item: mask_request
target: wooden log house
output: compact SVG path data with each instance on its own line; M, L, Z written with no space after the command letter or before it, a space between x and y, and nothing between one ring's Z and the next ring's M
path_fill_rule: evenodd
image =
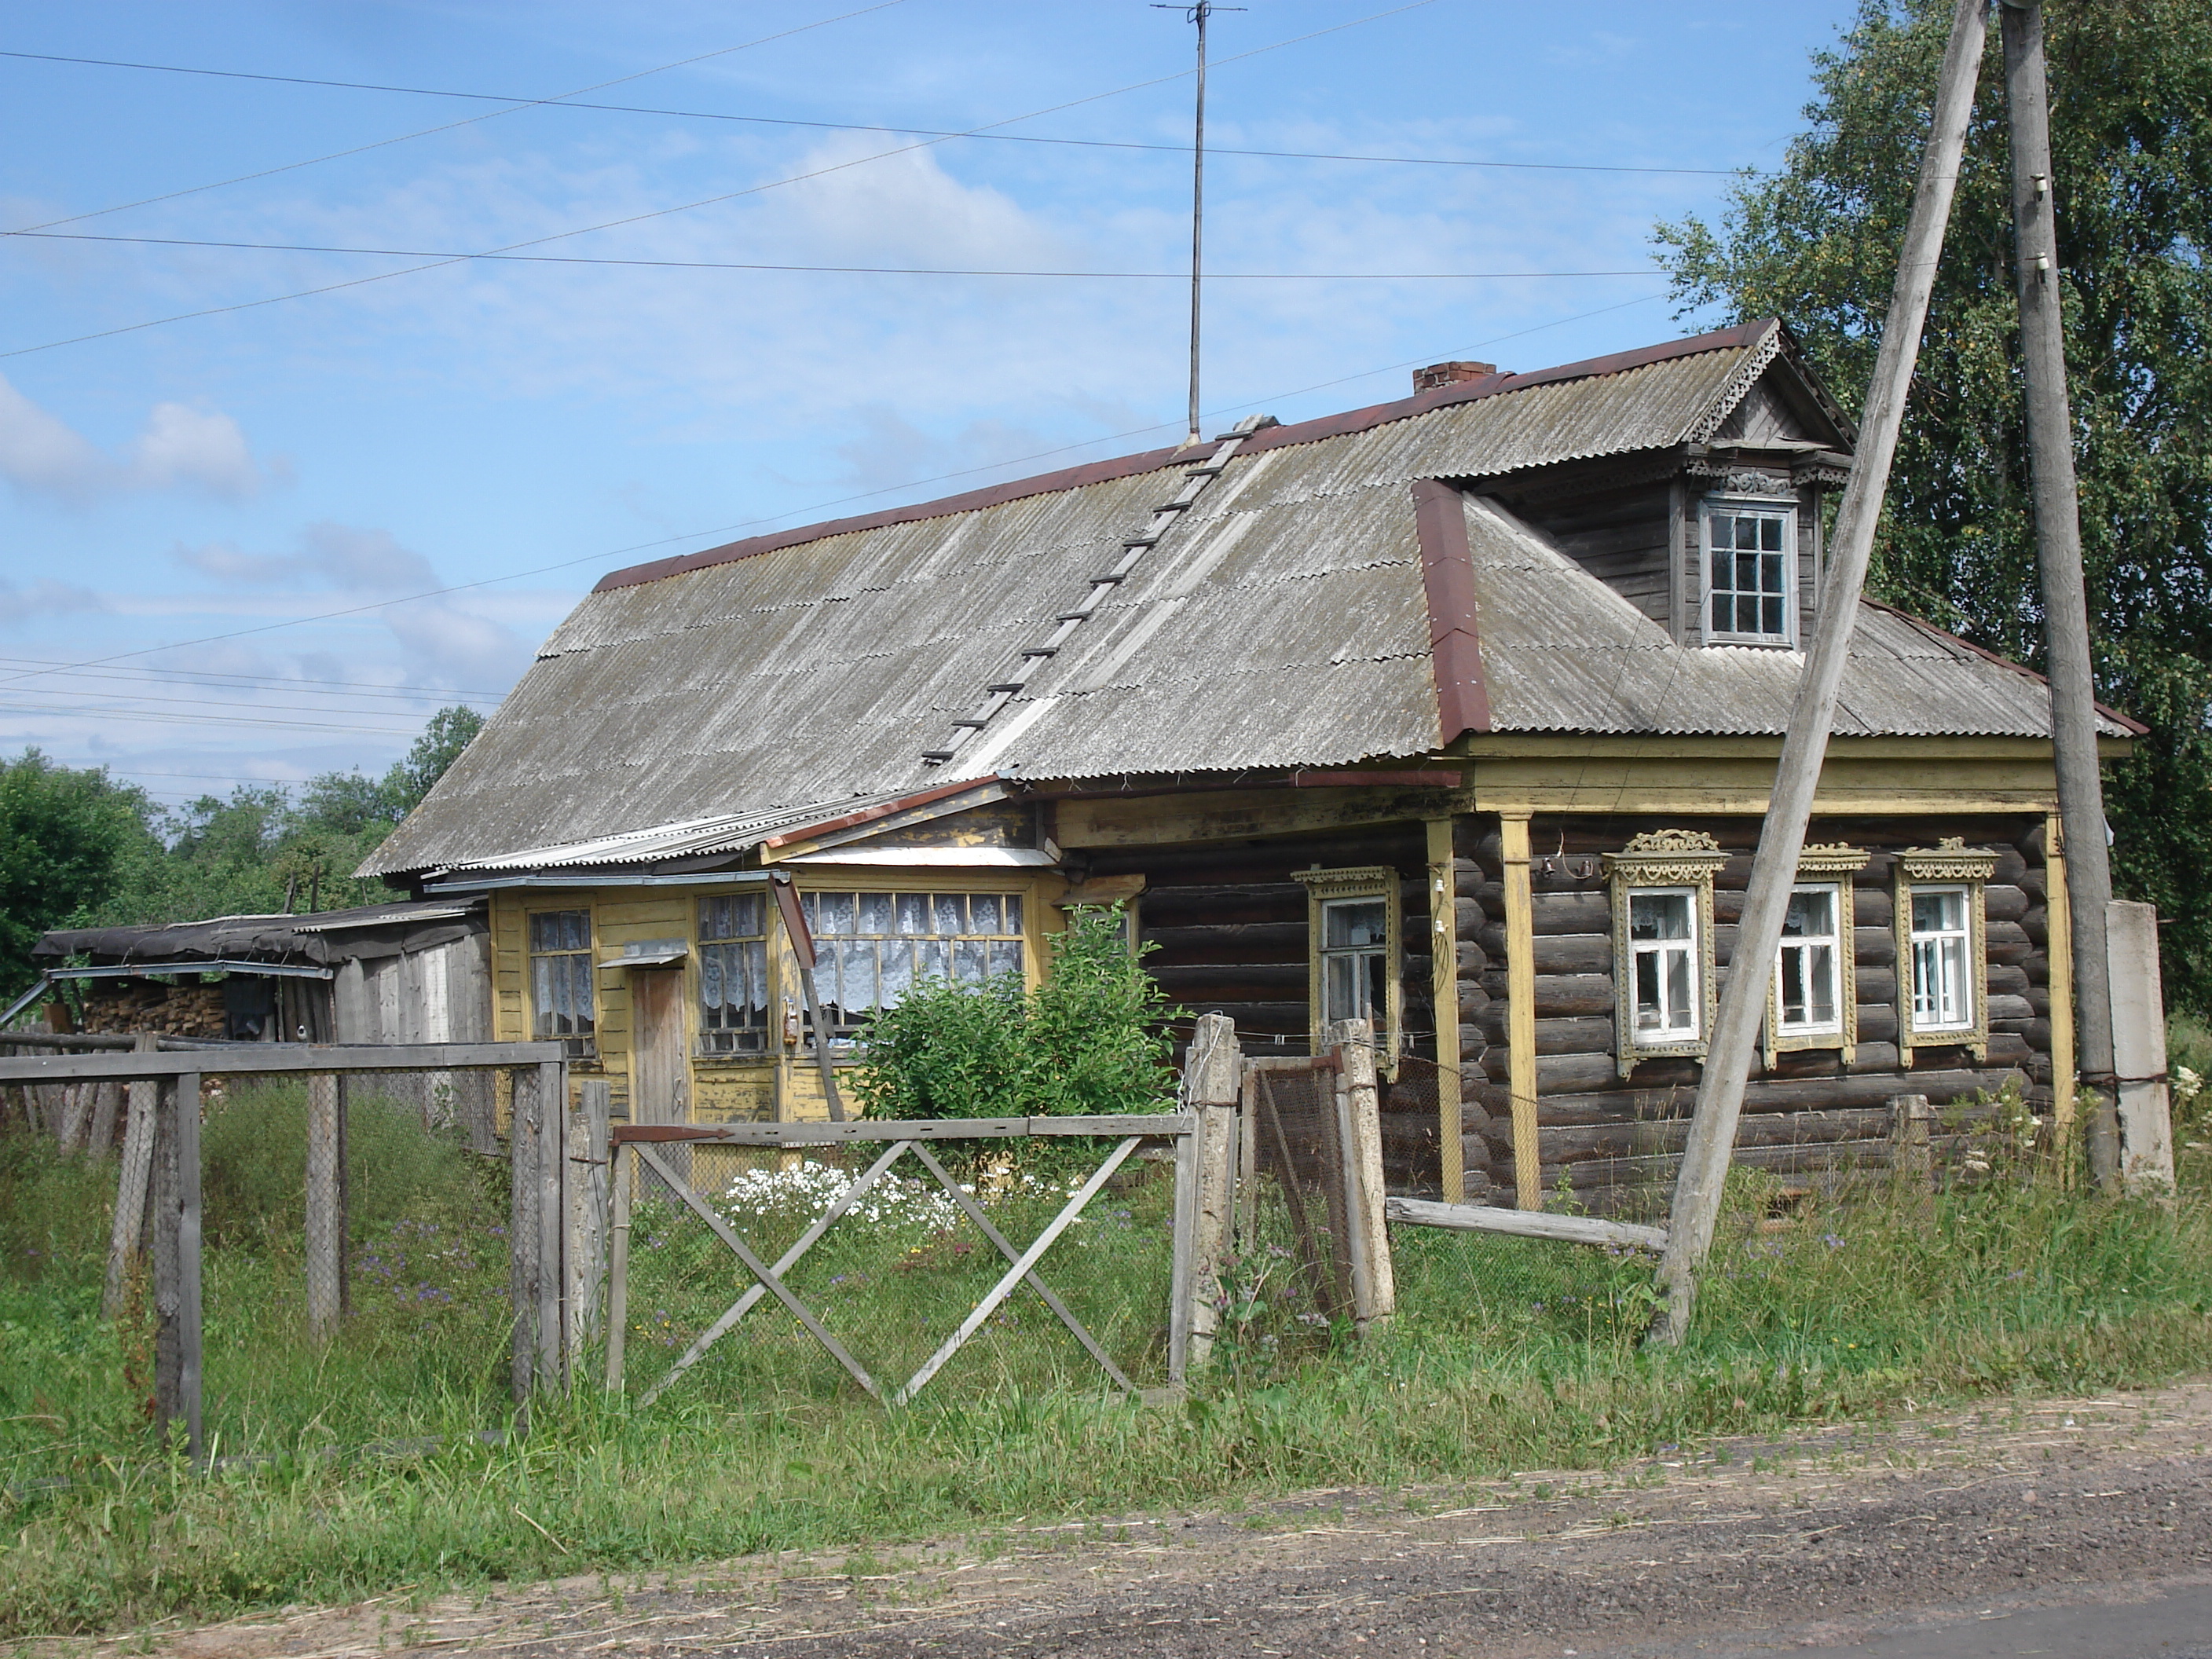
M363 871L427 893L489 896L496 1037L561 1036L640 1121L811 1116L823 1110L791 954L768 883L792 879L821 953L820 994L836 1060L849 1065L870 1015L923 975L1040 975L1067 904L1127 900L1160 984L1185 1009L1231 1014L1249 1048L1296 1053L1331 1018L1370 1016L1401 1082L1427 1070L1436 1128L1406 1185L1534 1207L1564 1186L1595 1210L1644 1206L1671 1182L1806 641L1819 627L1824 503L1849 476L1853 429L1779 324L1771 320L1528 374L1456 363L1422 371L1412 398L1287 427L1255 418L1220 438L743 542L610 574L562 626L489 727ZM2038 677L1885 605L1863 605L1818 801L1740 1142L1740 1159L1802 1176L1876 1152L1893 1094L1966 1102L2016 1083L2039 1103L2072 1072L2064 900L2045 689ZM2101 739L2115 756L2143 728L2107 714Z

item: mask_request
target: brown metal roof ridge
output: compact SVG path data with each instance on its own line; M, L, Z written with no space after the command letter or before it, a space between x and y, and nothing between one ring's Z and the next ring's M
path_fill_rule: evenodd
M1893 605L1863 596L1862 603L1896 617L1951 644L1954 644L1994 665L2010 671L2046 688L2048 678L2036 671L1985 647L1944 630L1923 618ZM2100 702L2092 703L2097 713L2127 728L2135 736L2148 735L2152 728L2136 719Z
M988 508L1024 498L1109 482L1211 455L1214 445L1155 449L899 507L777 532L617 570L596 583L593 592L609 592L826 538ZM1688 356L1756 343L1780 324L1771 318L1702 335L1521 374L1497 374L1295 424L1268 428L1243 446L1243 454L1339 436L1490 396L1567 380L1612 374Z
M1480 646L1478 610L1463 501L1459 489L1435 479L1417 479L1411 483L1425 599L1430 617L1430 645L1442 743L1449 744L1468 732L1488 732L1492 727Z
M983 776L964 779L920 790L862 809L779 831L759 843L764 848L778 848L816 836L866 823L909 808L931 803L998 780L996 773Z

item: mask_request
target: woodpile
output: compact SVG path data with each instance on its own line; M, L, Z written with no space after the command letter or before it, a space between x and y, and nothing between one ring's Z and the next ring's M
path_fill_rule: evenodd
M153 980L88 981L90 988L81 1027L87 1032L102 1034L155 1034L219 1039L226 1036L223 993L220 985L183 981L173 985Z

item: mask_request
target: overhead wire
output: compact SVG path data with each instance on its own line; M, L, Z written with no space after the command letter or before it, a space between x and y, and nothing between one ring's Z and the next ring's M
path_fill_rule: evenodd
M417 702L441 699L499 702L506 693L436 688L412 688L388 682L333 681L275 675L256 676L184 669L127 668L107 667L74 671L87 679L115 679L167 685L199 685L208 689L246 691L264 688L280 688L314 696L380 697ZM46 659L0 656L0 666L68 669L70 665Z
M19 234L40 240L63 240L126 245L439 259L449 262L480 261L710 270L928 276L1189 281L1189 270L1154 271L872 266L509 253L477 253L434 250L70 233L29 232ZM1517 270L1396 272L1261 272L1206 270L1207 281L1446 281L1648 276L1656 274L1650 267L1627 270L1566 271Z
M877 0L877 3L742 43L602 82L555 98L525 100L504 109L230 178L0 232L0 236L19 235L179 198L307 167L473 125L586 93L638 80L743 51L902 3L906 0Z
M0 675L0 685L51 673L68 672L197 645L216 643L317 622L341 619L397 605L428 599L591 564L598 564L680 543L709 540L784 520L823 513L841 506L1054 458L1063 454L1180 428L1181 421L1158 422L834 499L706 531L680 533L470 582L453 584L417 593L188 640L173 641L81 661ZM1426 360L1418 357L1290 390L1261 395L1207 411L1209 418L1218 418L1266 403L1307 394L1420 364ZM1463 351L1477 350L1665 297L1663 292L1644 295L1462 346Z
M821 130L970 139L985 142L1128 150L1188 156L1191 147L1187 144L956 130L584 102L577 94L537 99L512 95L1 50L3 58L340 89L514 104L517 108L570 108L584 111ZM1744 169L1646 165L1552 162L1267 149L1208 144L1207 155L1255 158L1527 171L1734 177Z
M188 312L0 352L3 360L205 317L228 314L383 282L597 232L626 226L747 198L951 142L949 137L931 137L908 145L811 169L807 172L683 204L511 243L468 256L444 258L296 291ZM1216 68L1437 3L1439 0L1406 0L1406 3L1217 60ZM1194 71L1185 70L979 125L967 132L981 132L1186 78ZM72 221L58 220L30 229L41 229Z

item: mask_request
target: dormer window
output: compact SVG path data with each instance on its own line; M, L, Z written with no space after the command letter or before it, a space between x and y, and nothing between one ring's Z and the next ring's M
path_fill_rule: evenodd
M1796 501L1715 497L1705 500L1700 511L1707 580L1704 618L1707 642L1790 647L1796 643L1797 602L1796 576Z

